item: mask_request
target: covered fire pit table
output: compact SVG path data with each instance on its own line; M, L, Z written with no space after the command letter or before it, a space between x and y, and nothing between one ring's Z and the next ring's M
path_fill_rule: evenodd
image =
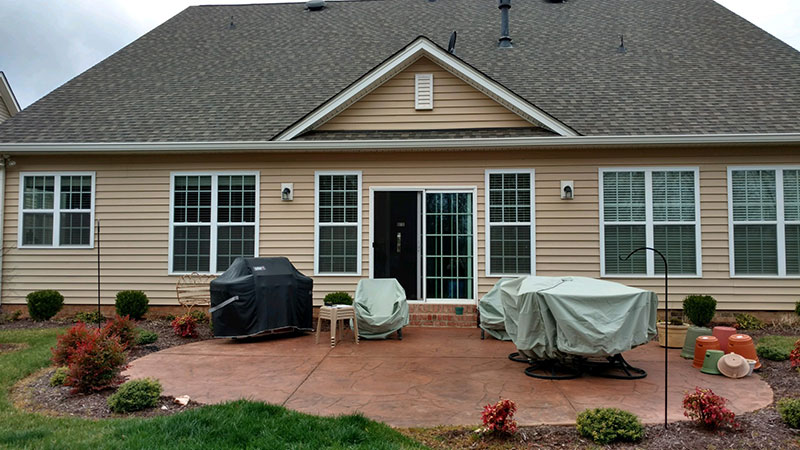
M505 314L505 329L519 351L508 356L513 360L530 364L524 372L530 376L547 379L566 379L578 377L585 373L612 378L635 379L646 377L646 371L631 366L622 358L621 353L648 342L656 335L656 327L658 299L655 293L612 282L582 277L544 277L528 276L502 282L500 294Z

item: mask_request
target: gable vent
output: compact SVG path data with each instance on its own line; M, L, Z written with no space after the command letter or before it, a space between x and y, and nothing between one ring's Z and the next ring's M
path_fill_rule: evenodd
M433 74L415 74L415 110L433 110Z

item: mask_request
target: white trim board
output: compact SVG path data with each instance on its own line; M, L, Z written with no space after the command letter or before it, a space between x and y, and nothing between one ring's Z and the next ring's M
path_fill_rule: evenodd
M288 128L276 137L275 141L288 141L308 130L317 127L376 88L423 56L427 57L467 83L489 96L510 110L563 136L578 136L575 131L537 107L441 48L425 37L420 36L405 48L379 65L360 79L339 93L301 120Z
M9 111L11 117L14 117L19 111L20 113L21 108L16 98L4 73L0 70L0 98L4 103Z

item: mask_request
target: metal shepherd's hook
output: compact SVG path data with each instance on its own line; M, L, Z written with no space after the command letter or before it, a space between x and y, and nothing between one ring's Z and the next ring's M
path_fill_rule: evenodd
M668 301L668 272L669 274L667 259L659 250L651 247L641 247L632 251L624 258L620 257L620 261L626 261L634 254L643 250L648 250L652 251L660 256L664 264L665 290L665 337L664 335L665 343L664 357L665 379L664 420L664 428L668 429L668 414L667 410L668 398L668 345L669 306Z

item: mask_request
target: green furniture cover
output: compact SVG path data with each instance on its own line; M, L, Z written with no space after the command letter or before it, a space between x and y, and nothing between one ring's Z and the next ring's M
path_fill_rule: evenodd
M554 359L569 355L590 357L613 356L648 342L656 335L656 316L658 301L656 293L612 282L582 277L545 277L527 276L501 283L500 294L505 314L505 326L507 332L521 354L531 359Z
M409 309L404 289L396 279L363 279L359 281L355 294L354 306L360 337L368 339L384 339L390 334L409 324Z
M515 278L502 278L494 285L492 289L479 300L478 306L480 321L480 327L488 334L499 340L512 340L505 329L505 316L502 302L500 294L501 286L505 283Z

